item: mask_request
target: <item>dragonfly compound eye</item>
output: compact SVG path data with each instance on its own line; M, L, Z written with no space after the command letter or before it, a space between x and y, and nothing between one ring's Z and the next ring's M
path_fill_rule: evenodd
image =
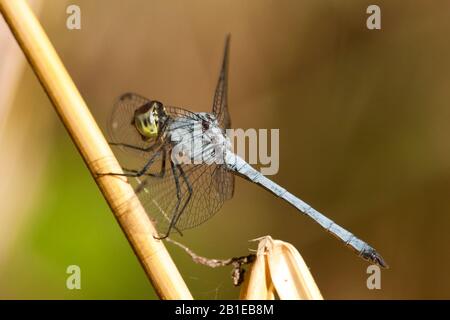
M147 105L140 109L136 111L134 118L134 124L136 128L141 135L143 139L148 139L157 137L159 130L159 120L158 105L156 102L149 106Z

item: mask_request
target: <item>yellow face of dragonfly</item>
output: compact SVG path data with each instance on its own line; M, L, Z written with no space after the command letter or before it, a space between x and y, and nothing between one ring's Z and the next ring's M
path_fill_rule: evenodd
M150 107L148 107L143 110L138 110L135 114L134 120L134 124L137 129L144 139L154 138L158 136L159 132L159 125L160 121L159 116L159 109L163 106L157 102L152 102Z

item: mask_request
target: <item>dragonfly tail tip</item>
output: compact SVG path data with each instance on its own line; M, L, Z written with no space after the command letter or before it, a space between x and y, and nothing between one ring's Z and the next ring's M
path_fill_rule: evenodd
M382 257L382 256L377 253L376 254L376 255L374 259L374 262L378 265L386 269L389 269L389 266Z
M368 245L366 249L362 251L360 255L366 260L370 262L372 262L381 267L388 269L389 267L388 265L380 254L373 248L369 246Z

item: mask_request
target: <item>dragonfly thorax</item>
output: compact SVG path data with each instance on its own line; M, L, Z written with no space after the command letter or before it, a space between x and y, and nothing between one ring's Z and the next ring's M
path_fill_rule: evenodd
M220 126L214 115L210 113L196 113L194 117L181 117L176 119L169 125L170 139L173 146L173 151L178 158L176 162L193 163L223 163L225 151L231 149L231 143L229 138L225 135L223 130Z

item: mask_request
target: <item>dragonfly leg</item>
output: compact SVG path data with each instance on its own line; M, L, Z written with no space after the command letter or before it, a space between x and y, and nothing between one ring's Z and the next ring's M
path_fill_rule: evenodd
M181 176L186 184L188 193L188 196L183 206L180 211L175 214L171 221L166 237L167 237L173 227L174 229L179 219L188 205L193 193L193 190L187 177L184 171L180 165L178 165L177 168L179 171ZM179 207L180 201L177 205L177 209Z
M149 152L154 150L156 146L155 144L152 145L146 148L141 148L143 147L136 146L129 144L122 143L108 142L109 145L116 146L120 146L136 150L145 152Z
M151 176L151 177L160 179L164 178L166 171L166 153L164 149L162 151L162 157L161 168L159 173L145 173L146 176ZM143 190L144 190L150 181L148 179L144 179L146 180L141 181L135 190L135 193L138 194ZM124 169L124 170L137 173L137 171L136 170L132 170Z
M161 168L159 173L145 173L146 176L149 176L160 179L164 178L166 171L166 153L163 149L162 157ZM147 185L150 181L146 179L139 184L135 190L137 194L141 192ZM134 170L124 169L125 170L131 172L137 173L139 171Z
M166 153L164 147L162 150L162 156L161 167L160 172L156 174L150 173L146 174L148 175L157 178L162 178L165 176L166 168Z
M177 228L175 227L177 214L179 206L180 206L182 198L181 195L181 190L179 182L179 177L177 173L177 166L176 168L174 164L171 160L170 165L171 163L171 168L173 175L177 193L177 203L175 207L174 214L174 215L171 220L167 231L165 235L158 237L154 236L154 238L158 240L162 240L168 237L172 229L174 229L181 235L182 235L181 231Z
M98 176L112 175L117 176L135 177L139 177L143 176L154 162L161 151L158 151L153 154L143 168L139 170L132 170L131 169L129 173L99 173Z

